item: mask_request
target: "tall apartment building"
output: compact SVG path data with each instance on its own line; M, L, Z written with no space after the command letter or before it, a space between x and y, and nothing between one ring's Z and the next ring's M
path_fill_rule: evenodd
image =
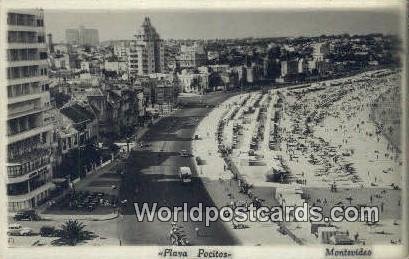
M194 67L198 67L206 64L207 60L207 55L202 45L196 42L191 46L182 45L181 48L180 54L178 55L177 60L178 61L181 68Z
M131 74L136 75L146 75L154 73L159 73L164 71L165 64L164 59L164 48L163 43L155 29L151 24L149 17L145 17L144 21L139 30L137 34L135 35L136 39L131 42L130 47L130 51L128 60L129 64L129 70Z
M79 41L81 45L90 45L94 46L99 44L99 37L98 30L96 29L85 28L84 26L80 26L79 31Z
M113 43L113 52L116 57L120 58L125 59L128 57L129 51L130 41L118 41Z
M8 36L7 55L7 89L8 93L7 144L7 182L8 210L15 211L32 208L40 204L46 199L54 185L51 181L52 177L51 163L52 125L47 120L46 111L49 107L49 95L47 81L47 46L45 40L43 10L32 9L28 10L9 11L7 15L7 32Z
M66 39L66 43L76 45L90 45L94 46L99 44L99 34L97 29L93 29L85 28L84 26L80 26L79 29L66 29L65 34Z

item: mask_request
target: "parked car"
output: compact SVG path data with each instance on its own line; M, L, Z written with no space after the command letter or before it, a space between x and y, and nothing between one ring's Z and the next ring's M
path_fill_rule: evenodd
M40 229L40 235L44 237L51 237L55 236L55 227L51 226L42 226Z
M37 214L35 210L22 210L24 211L20 211L15 214L14 219L18 221L27 220L33 221L36 220L40 220L40 216Z
M32 229L27 227L23 227L19 224L11 224L13 225L9 225L8 229L7 234L11 236L28 236L33 234L33 230Z

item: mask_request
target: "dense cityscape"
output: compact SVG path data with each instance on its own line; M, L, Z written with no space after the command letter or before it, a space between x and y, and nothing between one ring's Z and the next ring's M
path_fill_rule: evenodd
M133 40L99 41L98 29L83 26L65 29L65 43L56 43L44 24L44 12L40 10L8 11L7 83L8 103L7 136L7 189L9 217L13 224L9 226L9 246L20 246L69 244L109 245L176 244L210 245L335 244L400 244L400 191L402 163L400 141L400 41L397 36L378 33L359 35L348 34L295 37L198 40L190 39L163 39L154 27L155 21L147 17L138 26ZM193 206L199 202L220 207L229 204L234 207L240 202L283 206L294 203L323 204L324 213L341 201L350 205L376 204L382 210L382 227L360 223L318 224L293 222L286 224L265 223L231 224L216 221L206 228L202 222L180 223L186 237L168 237L168 230L176 231L169 222L136 222L133 204L142 201L176 205L186 201ZM66 228L57 229L61 224L87 227L86 237L70 239L61 234ZM186 169L192 177L191 186L179 186L180 178ZM352 198L349 190L357 188ZM31 220L20 224L21 218Z

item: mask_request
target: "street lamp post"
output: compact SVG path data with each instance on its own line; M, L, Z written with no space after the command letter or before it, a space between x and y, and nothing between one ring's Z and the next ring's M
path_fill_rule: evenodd
M127 151L128 155L130 151L130 144L129 146L130 141L130 137L128 135L126 139L127 147Z
M78 162L77 160L78 168L78 175L81 179L81 164L82 166L81 160L82 162L81 155L81 150L84 146L85 148L85 145L79 145L78 148ZM86 167L86 165L83 165L83 169L87 168Z

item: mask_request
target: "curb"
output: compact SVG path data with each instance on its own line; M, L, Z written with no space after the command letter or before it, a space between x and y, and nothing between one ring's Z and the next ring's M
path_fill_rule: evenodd
M82 215L74 215L76 214L68 215L59 215L45 214L48 216L44 216L43 219L46 220L56 221L61 220L67 220L74 219L78 220L95 221L106 221L115 219L119 217L119 214L117 213L114 215L110 214L105 218L98 218L96 214L94 218L92 215L88 215L85 217L78 217Z
M120 217L118 216L121 214L117 213L115 215L109 218L97 219L89 219L89 221L107 221L112 220Z

